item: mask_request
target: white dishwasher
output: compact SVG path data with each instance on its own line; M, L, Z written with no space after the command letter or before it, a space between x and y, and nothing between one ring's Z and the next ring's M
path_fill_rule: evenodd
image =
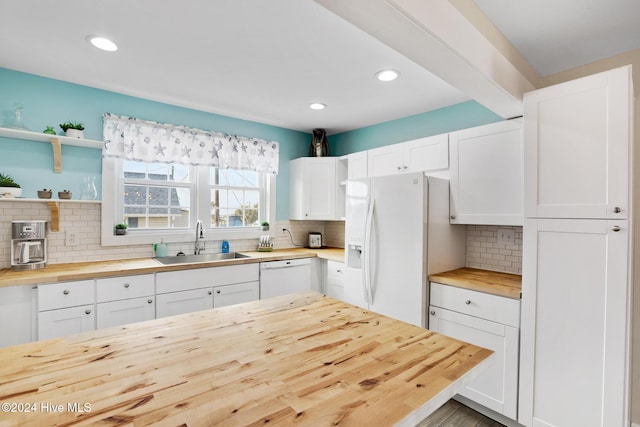
M260 298L262 299L291 293L307 291L311 290L311 258L264 262L260 263Z

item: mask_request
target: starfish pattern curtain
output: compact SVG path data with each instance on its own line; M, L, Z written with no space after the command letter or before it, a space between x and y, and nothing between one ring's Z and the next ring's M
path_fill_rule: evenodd
M103 127L103 157L112 157L138 161L164 163L175 163L191 165L207 165L225 169L238 169L277 174L279 163L279 142L270 141L187 127L161 123L105 113Z

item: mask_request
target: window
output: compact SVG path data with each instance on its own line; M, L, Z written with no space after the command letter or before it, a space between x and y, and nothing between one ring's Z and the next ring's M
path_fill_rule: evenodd
M250 171L218 168L207 166L191 166L178 164L151 163L113 158L103 158L103 216L102 245L115 245L159 242L161 237L167 242L186 242L194 240L193 227L198 218L204 221L206 240L259 237L260 223L273 218L275 207L275 175ZM113 236L113 225L124 221L130 226L126 236Z

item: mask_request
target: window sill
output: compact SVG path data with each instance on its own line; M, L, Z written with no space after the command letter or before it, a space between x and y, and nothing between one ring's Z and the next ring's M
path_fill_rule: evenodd
M128 230L127 235L114 235L113 232L107 233L103 230L102 241L102 246L116 246L135 245L152 244L160 242L161 238L166 243L183 243L195 241L195 230ZM232 230L210 229L204 231L204 242L210 242L223 240L258 239L261 235L268 234L270 231L263 231L258 227L245 230Z

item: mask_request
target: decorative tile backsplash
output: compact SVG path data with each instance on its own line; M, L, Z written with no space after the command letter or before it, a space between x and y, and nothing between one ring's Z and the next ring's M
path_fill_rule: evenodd
M96 203L80 203L60 203L60 232L53 232L47 229L48 263L53 264L149 257L154 255L150 244L101 247L101 205ZM275 250L294 247L294 243L303 246L307 245L308 232L322 232L325 246L343 247L344 239L344 222L304 221L277 221L271 225L270 230L262 233L271 235ZM0 269L9 268L11 264L10 260L11 220L51 220L50 211L46 202L19 202L1 201L0 206ZM242 251L255 250L258 243L257 239L248 239L230 240L230 251ZM193 249L193 241L180 243L168 243L168 254L174 254L180 251L190 253ZM68 228L77 232L79 242L79 246L65 246L65 232ZM205 235L206 253L221 252L221 240L207 240ZM283 227L291 231L292 239L283 231Z
M521 226L499 226L477 225L467 225L467 243L466 266L476 268L504 272L521 275L522 273L522 247L523 231ZM498 235L498 229L513 229L515 233L515 240L513 245L503 245L497 243Z

